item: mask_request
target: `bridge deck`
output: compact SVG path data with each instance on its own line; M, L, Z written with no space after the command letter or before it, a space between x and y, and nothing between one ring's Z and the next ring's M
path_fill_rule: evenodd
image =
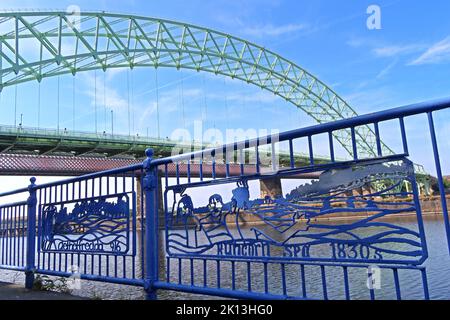
M67 156L109 158L113 159L118 158L144 159L145 151L148 148L153 148L156 156L161 157L168 157L172 155L172 151L174 147L180 148L185 153L210 147L207 143L199 143L193 142L185 145L167 138L163 139L147 137L100 133L76 132L64 130L42 129L19 127L0 125L0 154L21 154L47 156L47 155L60 156ZM286 166L290 164L290 154L286 151L280 150L279 155L279 159L280 163ZM307 163L310 159L309 154L301 153L295 153L294 155L296 162ZM326 156L314 155L314 158L317 163L329 160Z
M82 157L52 156L18 155L6 154L0 154L0 175L16 175L21 176L25 175L48 176L78 176L91 173L115 169L140 163L140 160L126 159L100 158ZM216 177L226 177L226 165L216 164ZM233 163L230 167L230 176L239 176L241 171L241 166ZM304 179L314 179L318 178L318 173L312 173L299 176L294 176L291 178ZM190 170L192 177L198 177L200 169L198 164L192 164ZM212 177L212 165L203 165L203 173L205 177ZM180 176L186 177L188 170L187 165L181 164L179 167ZM256 167L251 165L245 165L245 174L252 174L256 173ZM170 164L168 168L168 173L170 177L176 176L176 168L175 164Z

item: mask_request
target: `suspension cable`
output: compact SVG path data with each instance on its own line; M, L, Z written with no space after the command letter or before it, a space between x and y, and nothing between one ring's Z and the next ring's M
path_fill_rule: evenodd
M134 135L136 133L135 128L135 121L134 104L134 75L133 70L135 69L131 69L131 107L132 125L132 131Z
M60 129L60 77L58 74L57 85L57 131L59 135Z
M160 133L160 122L159 105L159 89L158 74L158 70L156 67L155 74L156 92L156 100L157 118L157 124L158 136L159 140L161 138Z
M182 111L183 123L183 127L186 131L186 127L185 110L184 91L184 81L182 73L180 73L181 77L180 81L181 87L181 95Z
M257 98L258 102L258 106L257 108L261 110L256 110L257 114L257 119L258 125L260 129L265 129L264 127L262 114L263 112L263 103L261 95L258 95Z
M15 86L15 95L14 112L14 127L17 128L17 83Z
M40 69L39 73L40 77L38 83L38 128L40 128L41 107L41 90L42 72L42 67L40 67ZM43 59L43 43L41 43L40 48L40 60L42 63Z
M303 111L299 108L296 107L296 109L299 115L299 123L295 125L295 128L294 129L300 128L301 122L302 124L303 116Z
M244 115L247 116L246 114L247 112L247 105L246 101L247 96L245 90L244 84L242 82L242 86L243 90L242 89L243 97L242 101L243 111Z
M130 78L129 69L127 69L127 96L128 120L128 135L130 138L131 134L131 118L130 101Z
M39 81L38 84L38 129L40 128L40 124L41 108L41 81Z
M104 131L106 134L107 128L107 114L106 97L106 71L104 71L103 88L103 93L104 111Z
M95 133L98 134L98 127L97 110L97 70L95 70L94 73L94 109L95 117L94 115L95 121Z
M293 120L293 129L297 129L298 127L297 123L298 117L298 115L299 113L301 117L301 112L298 111L302 111L300 109L294 106L292 113L294 114L292 116Z
M223 77L225 92L225 110L226 116L225 114L226 125L226 129L232 129L230 128L229 127L229 116L228 99L228 95L226 83L226 79L227 78Z
M208 109L206 97L206 89L205 80L205 76L204 74L202 78L203 80L203 86L204 104L204 111L205 109L204 117L204 121L205 125L207 125L208 115Z
M75 124L75 106L76 102L75 89L75 76L73 76L72 83L73 95L73 99L72 104L73 102L72 110L73 108L72 112L73 122L72 124L73 126L72 130L74 133L76 125Z

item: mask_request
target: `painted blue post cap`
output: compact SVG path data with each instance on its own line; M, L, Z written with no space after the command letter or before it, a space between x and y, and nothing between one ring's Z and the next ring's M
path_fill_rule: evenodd
M147 148L149 149L146 149L145 153L148 158L153 158L154 152L155 151L151 148Z

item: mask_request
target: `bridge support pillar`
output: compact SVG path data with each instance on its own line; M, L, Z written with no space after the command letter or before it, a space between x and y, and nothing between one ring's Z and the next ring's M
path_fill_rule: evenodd
M268 196L272 198L275 198L283 195L282 187L280 178L267 178L269 179L260 180L260 189L261 197L264 198Z

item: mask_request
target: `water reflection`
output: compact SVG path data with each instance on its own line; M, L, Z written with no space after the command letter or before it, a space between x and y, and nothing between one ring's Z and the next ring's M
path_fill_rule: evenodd
M446 276L450 273L450 258L448 251L443 221L437 216L425 217L425 225L429 254L426 264L431 299L450 299L450 277ZM93 298L110 299L144 299L145 296L141 288L103 283L82 281L82 290L74 294ZM263 264L253 264L250 282L248 280L247 263L235 263L236 276L234 285L237 290L252 290L258 292L264 292L263 269ZM403 299L423 299L420 272L413 270L400 270L399 274L402 294ZM348 269L351 299L370 299L370 293L366 286L367 276L367 269ZM305 265L306 291L309 298L323 298L322 285L322 278L319 267ZM326 279L328 286L328 297L332 299L345 299L342 268L327 268ZM289 295L301 296L302 292L300 267L296 265L287 265L285 270L286 280L286 290ZM181 267L183 284L192 284L203 286L203 263L199 261L193 261L193 271L194 277L191 281L191 268L190 261L183 261ZM383 270L381 276L381 290L375 290L376 299L396 299L392 270ZM269 281L268 286L272 294L282 294L281 267L274 264L268 266ZM220 285L224 288L231 288L233 284L231 280L231 262L222 262L220 269L221 278ZM197 299L210 298L197 295L160 291L159 299ZM4 271L0 271L0 281L5 281L23 283L24 278L22 273ZM206 282L212 286L217 286L217 264L213 261L207 262L208 275ZM178 283L178 266L172 261L170 277L173 282ZM415 223L414 219L401 218L401 221L395 221L401 226L412 228ZM166 261L161 251L160 277L165 277L166 269Z

